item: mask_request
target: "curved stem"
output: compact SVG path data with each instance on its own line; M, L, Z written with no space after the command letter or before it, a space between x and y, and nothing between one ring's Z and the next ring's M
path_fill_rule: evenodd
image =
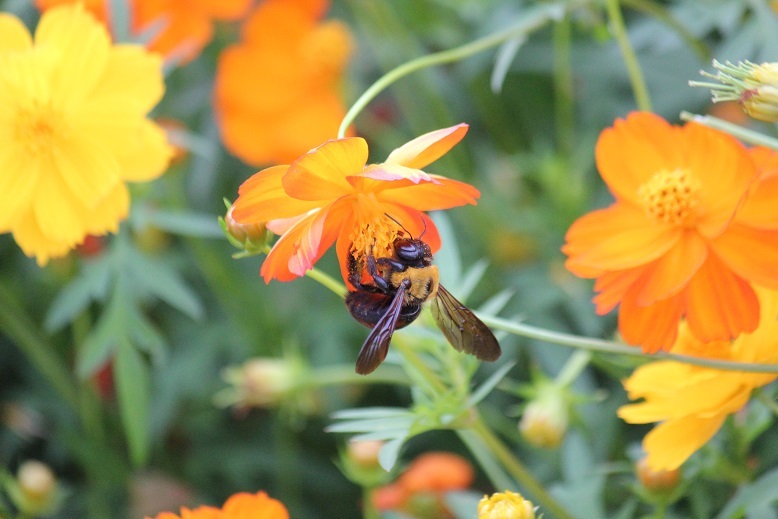
M405 76L422 69L433 66L458 61L498 45L510 39L523 36L545 25L548 21L560 18L573 3L563 5L553 4L539 5L531 12L523 16L522 21L509 28L473 41L462 46L416 58L393 69L380 78L367 89L355 102L345 115L338 131L338 138L344 137L348 127L371 100L375 98L379 93L393 83Z
M606 4L608 15L613 33L621 51L630 80L638 109L645 111L651 111L652 108L650 99L643 74L633 48L628 38L624 21L621 12L619 0L607 0Z
M720 130L733 136L744 142L755 145L768 147L778 151L778 139L773 138L758 132L737 125L712 116L693 114L689 112L683 111L680 115L681 120L693 122L715 129Z
M778 374L778 364L743 363L662 352L651 354L645 354L638 348L611 341L582 337L543 329L528 325L517 323L500 318L481 314L479 316L483 322L493 328L524 337L586 350L640 357L650 360L670 360L720 370Z
M305 275L310 278L318 282L330 290L342 299L347 295L347 290L344 284L341 283L331 276L317 269L313 268L313 269L306 271Z

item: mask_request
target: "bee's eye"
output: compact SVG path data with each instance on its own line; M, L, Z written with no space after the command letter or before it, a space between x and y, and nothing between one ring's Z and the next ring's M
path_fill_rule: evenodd
M399 258L407 260L413 260L419 258L423 254L421 248L416 244L410 241L403 241L396 244L395 247L395 252Z

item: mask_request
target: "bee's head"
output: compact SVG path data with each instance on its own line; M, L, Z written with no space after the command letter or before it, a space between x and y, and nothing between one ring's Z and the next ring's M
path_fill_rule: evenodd
M429 245L418 239L404 238L400 237L395 240L394 245L394 250L395 254L400 261L413 265L422 266L429 266L432 262L432 254Z

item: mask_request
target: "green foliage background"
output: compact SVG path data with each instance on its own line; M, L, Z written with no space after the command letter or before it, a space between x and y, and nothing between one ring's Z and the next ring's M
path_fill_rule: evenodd
M22 254L9 235L0 236L0 400L7 410L0 432L0 462L11 474L24 459L37 458L53 467L67 495L57 517L138 517L130 490L153 474L164 474L191 490L194 502L220 504L233 492L263 489L284 502L294 518L360 518L361 490L340 472L335 460L349 435L324 431L334 423L331 413L348 408L411 405L409 386L374 382L349 375L311 395L287 399L277 408L240 413L214 406L213 396L226 386L220 371L251 357L300 356L316 370L330 367L349 374L367 331L350 318L339 298L310 278L266 285L258 275L261 257L236 260L216 221L242 181L255 172L223 149L210 102L218 51L237 40L238 25L219 25L216 38L197 61L168 71L166 95L154 115L181 120L187 128L177 136L189 155L152 184L134 187L132 215L99 257L72 256L41 269ZM357 119L357 131L369 141L373 163L414 136L463 121L471 125L465 141L427 170L472 183L482 192L478 206L451 210L442 221L444 247L437 257L444 286L460 289L467 272L484 259L489 265L467 301L475 308L506 289L513 294L499 314L541 327L591 337L612 337L614 318L594 316L590 283L565 273L560 246L572 220L611 201L594 168L593 146L601 130L636 107L624 60L610 32L603 2L580 2L573 14L530 35L514 54L509 47L483 52L460 62L414 73L380 94ZM647 427L627 426L614 413L627 400L620 384L638 360L597 354L572 387L589 398L576 406L576 418L559 450L536 450L521 439L516 427L521 399L507 391L493 390L479 407L487 423L575 518L627 518L657 513L656 498L641 491L631 470ZM623 0L621 4L632 43L645 76L655 112L677 123L680 110L703 113L710 109L708 92L686 86L711 60L777 61L778 19L768 2L728 0L655 2L651 0ZM343 85L347 103L356 99L378 76L413 58L464 44L520 20L534 3L514 0L334 0L330 16L346 21L358 39L357 51ZM773 416L755 401L741 425L730 425L684 468L683 484L663 517L776 517L778 442ZM500 335L504 355L496 365L481 365L473 379L479 384L507 363L516 362L507 379L526 383L535 369L554 377L571 353L570 348ZM400 466L425 450L449 450L473 457L452 431L431 431L412 438L400 453ZM117 396L106 400L97 397L92 379L111 360ZM38 12L25 0L7 0L0 5L34 26ZM20 434L9 420L10 407L23 410L37 424L34 434ZM477 496L496 490L480 468L474 490ZM457 509L462 517L474 517L473 493ZM338 276L334 253L320 263L322 271ZM381 369L398 369L392 356ZM757 126L770 135L776 127Z

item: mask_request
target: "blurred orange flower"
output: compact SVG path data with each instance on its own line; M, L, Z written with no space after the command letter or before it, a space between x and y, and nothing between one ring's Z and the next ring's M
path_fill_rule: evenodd
M563 251L568 255L567 268L578 276L595 279L597 313L604 314L620 304L619 328L625 342L641 345L647 353L668 348L674 343L680 319L685 316L690 329L701 341L727 340L755 329L758 321L758 303L751 282L778 288L778 271L774 268L778 254L778 212L755 187L757 167L746 149L731 136L693 123L678 128L649 113L634 113L602 132L596 147L597 168L617 201L608 208L597 210L577 220L568 231ZM752 205L746 213L737 210ZM772 187L772 180L761 183Z
M223 21L236 20L243 16L252 4L252 0L128 0L132 17L131 28L133 34L140 34L159 23L159 28L149 43L149 49L160 53L168 58L186 62L196 57L211 40L213 35L213 21L218 20ZM109 3L105 0L77 0L105 23L110 21ZM36 0L37 7L42 10L65 3L77 3L76 0Z
M391 510L404 511L418 517L450 517L442 500L442 494L451 491L468 489L473 482L474 472L470 463L460 456L446 452L428 452L416 458L394 483L378 488L373 494L374 505L380 510Z
M658 361L640 367L623 383L631 400L643 398L645 401L621 407L617 414L628 423L644 423L661 422L644 438L643 447L647 454L647 465L655 471L676 469L715 434L728 416L746 405L754 389L772 383L778 376L773 374L727 371L670 361ZM693 336L686 325L682 323L677 340L671 351L675 353L747 363L776 364L778 360L778 292L764 289L757 289L761 305L760 325L753 333L741 335L732 342L722 341L703 343Z
M220 56L216 75L215 100L223 140L227 149L249 164L288 163L320 143L335 136L345 112L339 89L344 69L353 49L352 36L344 24L336 20L320 21L328 6L327 0L264 0L243 27L243 41L225 50Z
M239 198L234 202L233 217L240 224L264 223L270 231L281 236L262 265L261 273L267 283L272 279L288 281L305 274L337 239L336 249L343 277L348 285L348 258L362 256L371 251L389 251L400 230L395 218L413 236L418 237L423 233L433 252L440 247L440 237L434 224L424 212L475 203L480 193L470 185L419 170L446 153L463 138L468 128L465 123L431 132L414 139L392 152L384 163L367 165L368 148L364 139L357 137L329 141L300 157L291 164L267 168L249 178L239 189Z
M269 497L263 491L256 494L239 493L232 496L226 501L221 509L208 506L201 506L193 510L182 507L180 515L168 512L159 513L155 519L289 519L289 513L281 502Z

